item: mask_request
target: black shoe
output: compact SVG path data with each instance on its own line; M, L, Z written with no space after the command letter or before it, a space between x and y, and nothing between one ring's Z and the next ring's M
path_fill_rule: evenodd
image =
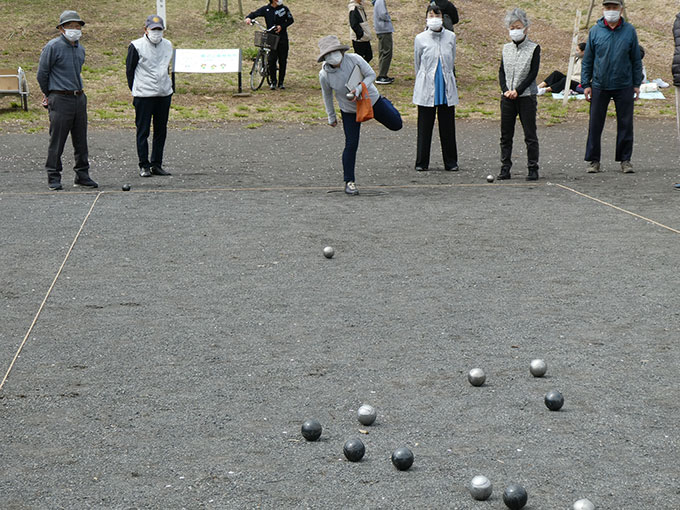
M48 185L49 190L54 191L63 190L63 186L62 186L61 182L57 181L51 181L53 182L49 182Z
M77 175L74 181L74 186L79 187L98 188L98 184L93 180L87 174L83 175Z
M376 78L375 83L378 84L391 84L394 82L394 78L392 78L385 76L380 76Z
M171 173L166 171L160 166L152 166L150 169L151 174L159 176L168 176L172 175Z
M445 169L446 171L450 171L455 172L459 171L459 166L457 165L453 165L455 166L447 167Z
M505 171L501 170L501 172L497 177L498 180L507 180L511 179L511 175L509 171Z
M152 173L150 168L141 167L139 173L140 177L151 177Z
M415 170L420 172L427 171L428 169L427 167L419 166L415 166Z
M270 83L270 90L275 90L276 88L276 84L272 83L271 85Z
M353 181L349 181L345 183L345 193L349 195L358 195L359 193L354 182Z
M526 178L527 181L536 181L539 179L539 175L537 170L530 170Z
M283 84L279 84L278 87L279 89L284 90L285 90L285 86Z

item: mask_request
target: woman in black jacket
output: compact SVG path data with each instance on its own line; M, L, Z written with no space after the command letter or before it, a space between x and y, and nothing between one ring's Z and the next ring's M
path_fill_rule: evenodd
M676 114L678 130L678 136L680 140L680 12L676 16L673 28L674 44L675 48L672 63L673 84L676 89ZM680 189L680 183L674 184L675 189Z
M370 29L367 23L367 17L362 4L363 0L350 0L348 5L349 13L350 32L353 48L356 54L360 55L366 62L371 62L373 55L370 40L372 36Z

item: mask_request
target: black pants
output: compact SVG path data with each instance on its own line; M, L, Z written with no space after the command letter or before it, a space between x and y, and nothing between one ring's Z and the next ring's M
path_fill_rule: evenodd
M553 71L544 81L547 85L553 92L557 93L564 90L566 82L566 75L565 75L559 71ZM570 84L570 89L575 90L579 83L571 79Z
M373 58L373 54L370 42L368 41L352 41L353 48L356 54L360 55L366 62L370 62Z
M167 126L172 95L162 97L134 97L133 102L135 109L136 136L137 150L140 168L162 167L164 147L167 135ZM149 153L148 140L152 119L153 121L153 144L151 156L151 160L149 162Z
M518 115L523 128L525 141L527 149L528 167L529 171L538 171L539 147L536 124L537 102L535 95L521 96L513 100L503 97L501 99L501 137L500 141L501 153L501 173L509 172L512 166L511 160L516 119Z
M457 148L455 128L455 106L440 105L435 107L427 107L418 105L418 121L416 166L428 169L430 160L430 153L435 116L436 115L438 119L439 134L442 152L442 156L445 169L451 169L457 166Z
M280 38L276 50L271 50L269 54L268 60L270 83L276 85L283 85L286 72L289 44L288 37L284 38ZM277 61L278 63L278 81L277 78Z
M50 137L47 160L45 165L48 176L58 181L63 168L61 159L67 138L70 132L74 151L74 170L77 174L88 175L89 168L87 136L87 98L84 94L76 95L62 95L55 93L50 93L48 99L48 107L50 123L49 132Z
M600 161L601 155L601 137L605 122L609 103L612 98L615 104L617 123L616 152L615 161L630 161L632 156L634 136L633 125L634 101L634 91L632 87L615 90L601 90L593 87L590 105L590 112L589 129L585 157L585 161Z

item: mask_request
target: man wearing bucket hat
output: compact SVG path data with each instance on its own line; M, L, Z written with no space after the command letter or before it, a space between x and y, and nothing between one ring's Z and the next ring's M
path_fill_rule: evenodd
M399 113L389 100L381 95L373 83L377 76L368 63L358 54L346 52L350 46L341 44L337 36L330 35L320 39L318 43L320 52L317 61L323 63L319 76L325 107L328 117L328 124L333 127L337 126L337 118L333 98L333 91L341 111L345 138L345 146L342 159L346 194L357 195L358 191L355 184L355 166L360 134L361 123L356 120L356 99L362 95L363 89L361 82L353 91L346 88L357 67L358 68L372 104L374 119L393 131L402 129L402 120Z
M642 79L642 66L640 48L636 31L633 26L621 17L622 0L603 0L603 15L590 30L583 58L581 79L585 97L590 103L589 132L584 160L588 163L586 170L589 174L600 172L601 138L607 114L609 102L613 99L616 107L617 131L615 160L620 162L622 173L634 173L631 161L634 135L633 127L634 101L638 98Z
M147 17L143 36L130 43L126 60L126 74L129 87L132 93L136 116L136 140L139 163L139 172L141 177L149 177L153 175L167 176L171 174L162 168L164 147L167 135L167 126L173 91L172 82L169 75L169 64L173 55L173 47L171 42L163 37L164 20L155 14ZM148 142L152 120L153 120L153 146L150 161Z
M67 138L70 133L74 150L75 163L74 168L75 174L74 185L90 188L97 188L98 184L89 177L89 169L87 135L87 99L84 93L81 72L85 57L85 50L79 41L82 35L81 27L85 24L76 11L66 10L61 14L57 28L61 34L47 43L41 53L37 75L37 80L44 95L43 103L48 109L50 122L48 155L45 167L48 175L48 186L50 190L63 190L61 182L62 163L61 158Z

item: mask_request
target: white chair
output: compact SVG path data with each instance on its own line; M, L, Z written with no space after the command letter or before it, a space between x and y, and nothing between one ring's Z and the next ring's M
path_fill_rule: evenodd
M0 69L0 97L16 95L20 96L22 107L24 111L28 111L28 101L29 89L24 70L20 66L17 70L11 69Z

